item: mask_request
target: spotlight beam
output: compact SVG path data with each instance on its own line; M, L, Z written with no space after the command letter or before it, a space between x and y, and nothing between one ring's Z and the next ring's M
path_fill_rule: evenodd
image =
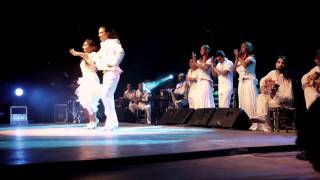
M167 81L173 79L173 75L168 75L170 76L167 76L158 80L145 83L145 87L151 91L155 88Z

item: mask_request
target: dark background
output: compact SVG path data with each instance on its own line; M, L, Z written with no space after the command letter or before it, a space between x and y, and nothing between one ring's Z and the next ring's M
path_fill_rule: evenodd
M290 3L266 2L255 3L242 1L241 3L213 1L204 1L180 2L175 4L171 1L127 2L83 2L70 3L37 2L33 4L25 2L4 6L9 11L1 13L3 47L1 52L0 91L0 102L1 122L8 120L9 106L14 105L28 105L31 119L37 122L51 121L53 114L53 105L59 103L65 103L70 97L74 90L68 86L80 76L79 59L69 55L68 50L73 47L80 51L84 38L95 38L98 42L97 33L100 24L106 24L116 29L126 54L121 66L124 71L119 83L116 93L117 97L121 95L127 82L131 82L135 85L140 81L147 79L153 81L172 73L186 72L188 68L188 63L192 51L196 52L199 58L200 45L207 44L215 51L222 48L230 59L234 60L232 55L233 49L238 48L243 41L250 41L254 45L257 62L256 72L259 79L273 68L277 55L286 55L290 62L290 66L298 81L301 76L314 66L313 57L316 50L320 45L319 10L315 4L305 4L301 2ZM25 91L25 96L18 98L13 95L15 87L22 87Z

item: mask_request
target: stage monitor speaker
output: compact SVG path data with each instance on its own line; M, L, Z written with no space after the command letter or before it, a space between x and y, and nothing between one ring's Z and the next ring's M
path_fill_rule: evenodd
M135 123L136 121L136 117L129 109L125 108L116 108L116 111L119 123L120 122L126 122Z
M158 124L162 125L166 125L175 124L172 121L174 118L175 113L176 115L177 109L167 109L167 110L161 118L158 123Z
M206 126L208 122L211 117L215 112L215 109L213 108L203 108L199 109L196 109L192 115L187 123L187 125L192 126Z
M177 109L177 112L175 113L173 118L171 122L174 124L183 125L181 124L186 124L189 119L194 111L194 109L184 108L180 108L182 109Z
M248 130L252 123L249 121L249 117L248 116L242 109L236 108L220 108L216 110L216 111L209 121L207 125L209 127L228 128L242 130Z

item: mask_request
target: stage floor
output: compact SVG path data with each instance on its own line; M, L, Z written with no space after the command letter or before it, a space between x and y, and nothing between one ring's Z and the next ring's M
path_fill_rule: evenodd
M272 147L278 148L285 147L295 147L296 133L271 133L252 131L245 131L221 129L193 127L161 126L148 126L140 124L121 123L119 128L111 132L105 131L101 128L93 130L86 129L84 124L70 124L30 125L23 127L14 127L4 126L0 127L0 165L24 165L41 163L62 162L67 162L115 159L123 159L133 157L142 157L162 155L177 155L182 154L186 157L189 154L196 153L209 156L222 155L226 153L231 154L244 154L253 152L252 149L259 150L272 150Z

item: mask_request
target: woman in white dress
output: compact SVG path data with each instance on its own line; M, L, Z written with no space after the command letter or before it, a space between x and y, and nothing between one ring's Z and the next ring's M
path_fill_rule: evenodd
M256 103L258 94L258 90L257 87L258 81L255 74L256 60L253 54L253 45L249 42L245 42L241 44L241 46L240 53L238 50L234 50L235 58L234 69L239 73L238 86L239 108L241 108L246 112L250 119L256 116ZM253 126L258 126L254 122Z
M197 82L196 86L196 90L198 98L196 100L194 105L195 109L200 108L213 108L215 107L213 95L213 82L211 78L211 68L212 60L213 59L209 58L210 48L208 45L203 45L200 51L201 57L200 59L196 61L196 57L194 55L192 60L197 62L195 64L198 69Z
M92 128L92 129L96 127L99 121L96 118L96 113L98 109L98 102L100 98L99 95L99 90L100 82L98 77L96 73L96 68L93 62L88 58L86 59L82 59L80 65L82 76L78 80L79 87L77 88L75 92L78 97L77 101L79 102L84 109L86 109L89 115L89 123L87 124L87 128ZM92 40L90 39L86 39L83 44L82 48L85 53L91 53L97 51L97 47L96 43Z
M197 80L197 74L198 70L195 64L191 58L189 63L190 69L188 71L187 76L188 94L188 100L189 108L195 108L195 102L197 98L196 86Z

